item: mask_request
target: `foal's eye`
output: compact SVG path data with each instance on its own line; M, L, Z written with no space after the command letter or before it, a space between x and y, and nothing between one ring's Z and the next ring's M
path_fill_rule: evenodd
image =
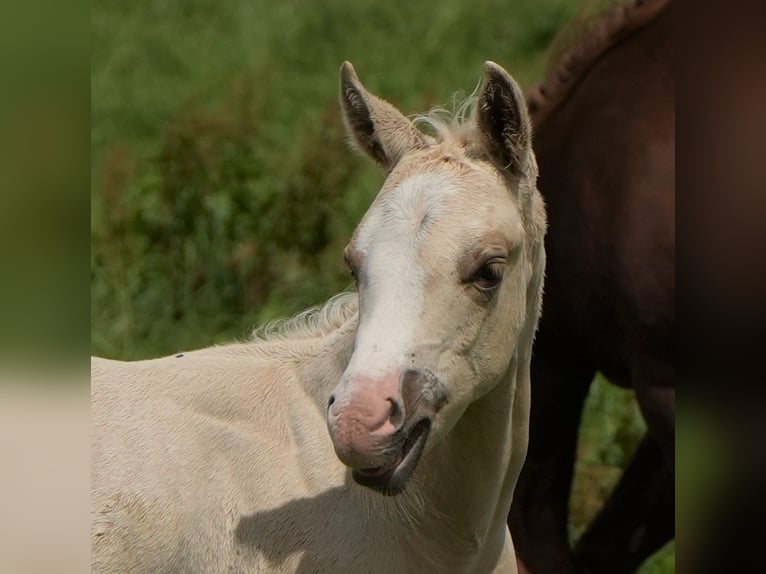
M344 261L348 269L351 276L355 282L358 282L358 278L357 273L354 267L347 256L344 256Z
M505 261L500 259L492 259L483 263L473 274L471 280L476 287L482 291L489 292L496 288L501 282L505 268Z

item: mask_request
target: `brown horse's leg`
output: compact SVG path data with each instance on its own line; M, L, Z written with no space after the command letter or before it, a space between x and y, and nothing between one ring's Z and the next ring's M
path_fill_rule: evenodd
M636 382L634 386L638 403L648 427L649 434L654 438L661 450L666 464L670 469L674 469L675 459L675 388L671 377L661 379L667 384L640 384Z
M659 355L647 352L635 352L631 379L639 406L649 430L601 512L577 545L576 555L589 573L624 574L635 572L644 560L674 537L675 523L674 492L675 406L675 370L666 362L655 358Z
M674 537L674 474L668 469L662 452L652 437L647 434L640 444L614 491L599 514L576 545L576 554L585 571L594 574L625 574L634 573L646 559Z
M547 346L542 336L536 343L532 365L530 437L527 458L515 491L513 503L509 517L509 524L519 558L531 574L567 574L576 572L574 558L568 539L568 501L571 488L578 431L584 400L594 375L594 369L580 364L572 350L572 345Z

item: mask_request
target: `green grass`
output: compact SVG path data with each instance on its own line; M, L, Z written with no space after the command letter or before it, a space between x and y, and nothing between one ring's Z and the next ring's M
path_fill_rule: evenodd
M338 69L343 60L352 61L365 84L409 114L447 103L455 91L472 92L480 78L484 59L500 62L526 87L542 78L548 47L556 32L582 8L577 0L443 1L436 7L415 1L329 0L237 0L133 1L96 0L92 9L91 337L93 354L124 359L147 358L243 337L254 325L321 303L350 284L342 260L342 249L383 180L372 163L348 151L337 104ZM643 429L630 397L619 391L596 384L582 434L590 449L585 452L586 463L604 469L588 488L593 495L573 502L577 531L598 506ZM672 552L659 563L643 572L673 572Z
M596 514L619 479L622 469L627 463L646 430L646 426L639 412L633 391L622 389L611 384L603 377L598 374L592 385L584 407L583 418L578 439L578 452L575 477L570 502L571 523L570 536L573 540L583 533L587 524ZM639 574L666 574L675 572L675 542L671 542L661 549L642 566Z
M242 335L250 326L319 303L348 284L340 252L383 179L373 164L348 152L337 105L338 68L343 60L352 60L367 87L391 100L408 114L447 102L457 89L470 93L479 81L484 59L499 61L527 86L541 76L547 46L558 28L572 16L577 6L570 0L518 1L511 15L503 3L488 0L472 3L442 2L436 10L423 3L325 0L246 1L118 2L101 0L93 7L92 74L92 351L112 357L137 358L201 346Z

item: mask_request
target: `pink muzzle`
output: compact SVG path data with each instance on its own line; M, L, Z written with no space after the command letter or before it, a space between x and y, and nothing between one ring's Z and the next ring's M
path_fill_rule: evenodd
M337 392L331 397L327 415L328 427L337 456L346 465L353 468L366 468L375 467L385 463L389 457L404 422L404 410L399 388L401 373L397 372L377 380L363 377L353 379L343 386L345 391Z

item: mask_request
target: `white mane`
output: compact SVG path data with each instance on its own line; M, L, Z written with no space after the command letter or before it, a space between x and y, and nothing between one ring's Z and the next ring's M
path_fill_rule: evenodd
M469 141L474 137L476 129L474 118L474 113L478 97L478 87L471 95L465 96L463 92L456 92L450 100L450 109L442 107L436 107L425 113L411 116L413 123L422 131L433 138L435 143L444 143Z
M290 318L277 319L255 329L249 338L251 342L265 342L292 339L305 339L322 337L336 330L350 319L357 313L358 303L357 292L343 292L332 297L325 304L313 307L301 312Z

